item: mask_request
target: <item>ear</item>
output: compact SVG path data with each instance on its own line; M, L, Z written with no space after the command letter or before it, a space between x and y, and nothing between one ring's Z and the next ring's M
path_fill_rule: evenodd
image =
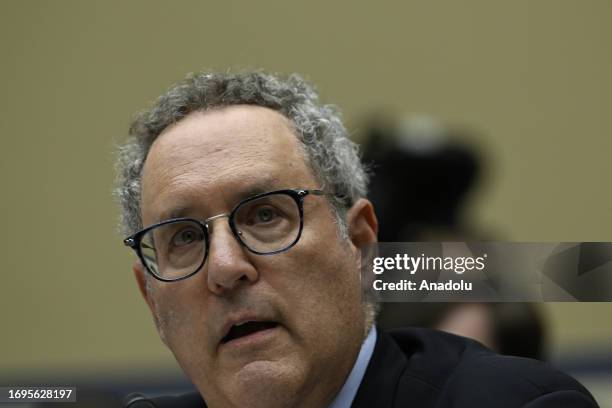
M364 245L377 242L378 223L372 203L368 200L364 198L361 198L350 208L347 214L347 224L349 237L353 245L358 249L363 247Z
M139 288L142 296L149 307L154 316L156 311L154 311L152 299L149 294L147 290L146 284L146 273L142 264L139 260L135 260L132 266L132 269Z

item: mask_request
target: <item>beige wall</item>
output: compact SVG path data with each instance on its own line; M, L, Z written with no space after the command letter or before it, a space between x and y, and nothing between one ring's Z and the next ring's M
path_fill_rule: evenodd
M376 108L402 114L424 111L452 124L474 128L493 168L488 183L474 199L473 219L512 240L612 241L611 137L612 73L612 4L608 1L513 1L369 2L235 2L175 1L156 4L148 1L5 1L0 2L0 136L1 217L0 348L1 370L32 367L110 367L128 362L158 364L170 363L172 357L159 345L149 313L140 298L130 272L131 254L123 247L115 228L117 213L110 194L113 180L112 144L124 137L130 116L186 72L205 68L262 67L272 71L305 73L318 86L325 100L339 105L353 129L363 115ZM546 304L555 338L555 350L563 352L612 342L611 304Z

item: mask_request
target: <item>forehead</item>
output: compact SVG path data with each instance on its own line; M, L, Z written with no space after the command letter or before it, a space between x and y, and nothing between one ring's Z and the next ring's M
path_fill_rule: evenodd
M192 113L163 132L151 147L143 169L142 192L142 212L145 225L167 217L162 216L180 207L211 205L220 199L231 202L250 192L267 191L278 188L314 187L314 177L306 164L300 143L292 130L290 123L283 115L270 109L256 106L238 105L211 111Z

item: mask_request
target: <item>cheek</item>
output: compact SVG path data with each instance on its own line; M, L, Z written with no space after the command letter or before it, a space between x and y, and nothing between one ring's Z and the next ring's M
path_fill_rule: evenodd
M299 243L289 251L283 254L276 255L276 259L270 258L269 275L264 277L286 303L284 310L290 312L289 320L301 331L318 332L331 326L336 330L341 327L345 328L359 323L361 315L361 285L357 260L349 247L339 240L333 224L332 226L331 237L305 233Z
M191 372L194 367L200 367L206 363L206 351L209 347L206 343L206 336L205 321L200 304L194 301L187 301L187 294L180 290L166 290L158 289L154 299L155 314L156 322L161 338L174 354L179 363L186 372Z
M308 269L310 281L314 284L320 285L323 292L330 291L337 292L341 287L351 291L351 286L359 282L359 266L358 259L353 252L352 248L348 242L340 238L337 226L331 218L317 228L305 229L301 240L295 254L296 262L301 262Z

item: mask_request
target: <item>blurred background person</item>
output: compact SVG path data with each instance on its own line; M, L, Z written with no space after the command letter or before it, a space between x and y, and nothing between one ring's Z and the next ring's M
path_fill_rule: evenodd
M451 130L432 117L422 115L396 119L375 116L366 126L364 147L364 161L370 165L373 174L370 198L378 210L379 228L379 241L384 242L457 241L483 241L500 240L481 231L465 217L464 205L486 171L486 165L478 150L468 142L475 137L463 131ZM545 359L546 337L544 321L537 305L525 303L390 303L382 303L379 324L386 328L408 326L431 327L472 338L503 354L540 359Z

